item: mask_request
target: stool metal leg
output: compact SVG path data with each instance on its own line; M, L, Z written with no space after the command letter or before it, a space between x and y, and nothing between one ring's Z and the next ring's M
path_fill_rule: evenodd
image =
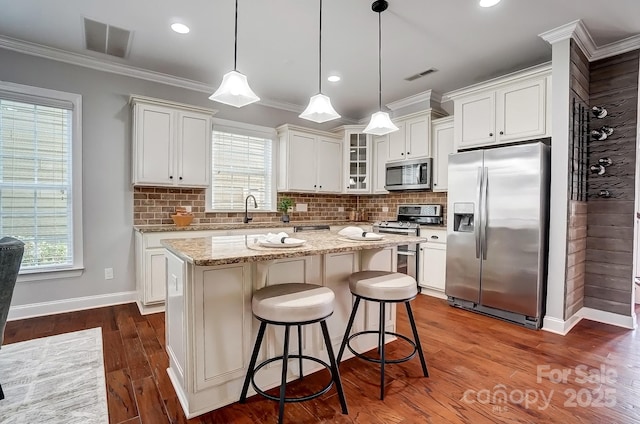
M282 424L283 420L285 402L286 392L286 381L288 364L289 348L289 332L290 326L286 324L285 328L283 354L282 375L280 389L279 414L278 423Z
M351 331L352 327L358 308L361 298L356 295L356 298L345 332L340 348L337 358L337 363L340 363Z
M405 302L405 303L409 319L412 329L416 346L417 348L423 371L425 377L429 376L426 363L421 345L419 338L417 329L409 300Z
M379 329L381 339L380 340L380 349L381 371L380 397L382 401L384 398L385 370L385 321L385 302L381 301L380 304Z
M338 365L335 358L330 338L327 327L326 320L320 322L328 355L330 361L332 377L335 384L341 405L343 414L348 414L347 406L340 375Z
M298 331L298 345L299 363L299 379L302 379L304 374L303 372L302 345L302 329L301 331L302 326L298 325L297 327Z
M249 384L253 376L257 358L264 335L267 323L262 321L256 338L256 341L252 355L243 386L239 403L245 403Z

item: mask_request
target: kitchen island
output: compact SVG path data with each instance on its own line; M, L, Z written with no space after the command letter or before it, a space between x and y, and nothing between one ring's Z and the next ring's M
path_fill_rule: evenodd
M167 262L166 345L169 361L168 373L186 415L190 418L238 401L250 357L250 351L259 326L251 312L251 297L253 292L267 285L298 282L312 283L330 287L336 294L335 312L327 321L334 349L338 351L351 310L352 300L347 278L351 273L362 270L379 270L396 271L396 245L423 242L424 238L385 234L383 240L350 240L334 232L305 232L294 235L307 241L299 247L276 248L260 246L256 235L245 235L163 240ZM327 360L319 325L303 326L302 339L303 353ZM283 329L269 326L259 360L282 354ZM353 332L378 328L378 306L366 302L356 319ZM280 384L281 370L279 363L272 363L256 376L256 382L263 388L274 387ZM377 346L376 335L356 338L351 345L364 352ZM387 331L395 331L395 305L385 315ZM304 375L319 370L319 365L305 360ZM296 360L290 364L288 378L294 379L299 376ZM291 346L298 347L297 332L291 331ZM352 355L347 351L345 359Z

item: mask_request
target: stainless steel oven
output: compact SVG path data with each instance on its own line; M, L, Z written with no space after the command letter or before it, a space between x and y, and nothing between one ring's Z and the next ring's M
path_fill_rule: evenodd
M397 221L386 221L376 222L373 226L373 232L419 236L420 234L420 225L438 225L442 223L442 212L441 205L398 205ZM397 247L397 271L412 276L419 282L419 265L418 244L412 242L411 244L401 245Z
M417 280L418 278L418 244L414 243L410 244L402 245L397 246L397 271L411 276ZM406 226L401 227L391 222L385 222L383 223L377 223L373 225L374 232L418 236L420 228L418 224L409 224Z

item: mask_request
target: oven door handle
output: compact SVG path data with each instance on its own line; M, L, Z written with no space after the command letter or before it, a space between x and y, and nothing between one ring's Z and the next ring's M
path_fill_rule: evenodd
M381 234L387 233L400 234L410 236L412 235L417 236L417 234L415 234L415 231L409 231L401 229L396 229L386 228L384 229L379 229L377 232ZM414 234L410 234L410 232L412 233Z
M397 251L397 254L403 256L415 256L416 254L415 252L411 251Z

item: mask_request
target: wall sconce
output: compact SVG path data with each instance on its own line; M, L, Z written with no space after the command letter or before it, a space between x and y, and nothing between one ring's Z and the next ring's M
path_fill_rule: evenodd
M593 174L603 175L606 171L606 167L612 165L612 160L609 158L600 158L597 165L592 165L590 168L590 172Z
M607 190L600 190L598 194L599 197L606 198L610 198L611 196L610 192Z
M600 141L607 139L608 136L612 135L614 131L612 127L606 126L604 126L599 129L595 129L591 131L591 135L592 139Z
M601 119L607 116L608 112L607 111L604 107L597 106L593 106L592 108L592 112L595 118Z

